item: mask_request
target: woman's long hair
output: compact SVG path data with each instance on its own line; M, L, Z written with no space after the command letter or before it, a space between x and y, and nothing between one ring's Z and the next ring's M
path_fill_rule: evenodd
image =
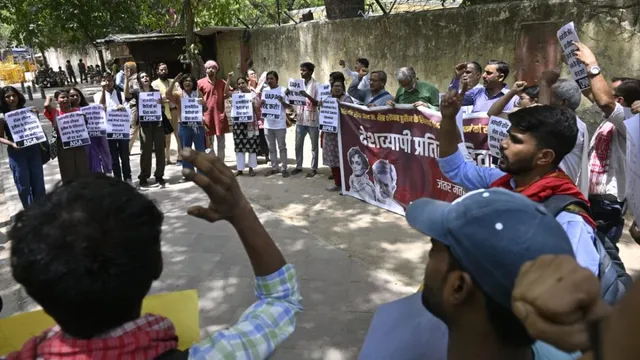
M70 88L68 91L69 95L71 91L74 91L78 93L80 101L79 102L79 107L89 106L89 104L84 95L78 88L74 87Z
M0 89L0 112L4 114L10 111L9 107L5 100L5 93L12 92L16 94L18 98L17 110L25 107L26 101L24 95L20 92L13 86L6 86L1 88Z

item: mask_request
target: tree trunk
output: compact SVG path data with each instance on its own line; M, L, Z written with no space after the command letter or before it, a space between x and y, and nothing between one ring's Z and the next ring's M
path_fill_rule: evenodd
M364 13L365 7L365 0L324 0L326 11L327 17L329 20L333 20L349 18L353 18L363 16L358 13L360 12Z
M107 70L105 61L104 56L102 49L97 46L94 45L94 47L98 54L101 68L102 70L102 72L110 71L110 69L108 69ZM115 77L115 74L114 75Z
M200 52L198 49L196 34L194 33L195 19L191 0L184 0L183 7L185 26L186 52L187 58L190 62L191 68L191 74L197 78L203 77L203 69L201 67Z
M37 50L39 50L41 54L43 59L43 63L45 67L48 67L49 65L45 54L45 50L41 48L39 49Z

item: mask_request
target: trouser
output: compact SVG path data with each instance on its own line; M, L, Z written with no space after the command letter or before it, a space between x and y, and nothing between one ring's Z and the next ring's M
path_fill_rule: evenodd
M265 129L265 134L267 141L269 149L271 163L274 170L279 170L279 165L278 161L277 152L279 149L280 156L280 160L282 163L283 170L287 170L287 159L286 136L286 129Z
M303 161L303 157L304 139L308 133L312 144L312 156L311 169L315 171L318 167L318 159L319 155L318 151L319 133L319 128L310 126L302 125L296 125L296 142L295 146L296 160L296 169L302 169Z
M141 144L140 167L140 174L138 178L141 180L147 180L151 175L151 164L152 152L155 152L156 162L156 168L154 176L158 179L163 178L165 165L165 154L164 150L165 142L165 134L161 122L156 123L141 125L141 134L140 138Z
M129 140L108 139L109 148L111 156L113 173L114 177L120 180L130 180L132 176L131 173L129 145Z
M16 149L9 147L8 149L9 165L12 172L17 191L22 204L25 209L36 200L43 197L45 194L44 171L43 173L42 159L39 145L32 145L24 148Z
M181 143L184 148L191 148L193 144L196 151L201 152L205 152L205 130L203 126L199 126L196 128L180 123L179 128L179 134ZM183 160L182 163L183 168L189 169L193 169L195 167L190 163Z
M340 167L332 167L331 170L332 174L334 178L334 184L337 186L341 186L341 176Z
M111 155L111 151L106 137L102 136L98 137L90 137L91 143L87 148L88 152L90 171L94 173L100 173L111 174L113 170L113 161Z
M74 180L91 174L89 164L86 146L75 147L66 149L62 147L61 137L58 136L57 140L58 156L58 161L61 178L64 185Z
M131 154L131 152L136 140L138 137L140 130L140 125L135 125L130 128L129 153L130 152Z
M86 72L80 72L79 74L81 79L81 83L88 82L88 80Z
M265 130L263 129L259 129L259 148L258 155L261 156L265 156L268 160L269 154L269 150L265 135Z
M170 156L171 144L172 136L176 140L178 152L178 162L181 158L180 152L182 148L180 139L179 134L179 126L178 119L179 115L177 109L171 109L171 117L169 120L173 128L173 133L165 136L165 157L168 163L170 160Z
M624 202L619 202L614 196L606 195L590 195L589 198L591 213L599 231L605 234L610 241L617 247L616 245L621 238L625 223L623 210L624 206Z
M242 153L238 152L239 153L236 153L237 171L243 171L246 167L246 153ZM249 153L249 168L252 169L256 168L258 164L257 163L257 154L255 153Z
M211 136L209 137L210 145L211 150L214 151L214 138L217 143L217 150L216 154L218 158L224 161L225 157L225 135L223 134L221 135L217 135Z
M70 83L77 84L77 80L75 74L76 73L69 73L68 75Z

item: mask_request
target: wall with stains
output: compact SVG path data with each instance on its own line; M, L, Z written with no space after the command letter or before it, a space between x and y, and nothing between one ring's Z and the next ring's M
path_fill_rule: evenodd
M399 66L414 66L419 78L433 83L442 91L446 90L452 75L454 65L459 62L475 60L483 64L492 59L503 59L512 65L512 72L507 81L512 84L516 76L534 77L544 63L558 64L568 77L567 66L562 63L555 31L570 20L576 23L581 41L592 47L600 62L606 77L625 75L640 76L640 35L633 36L633 31L606 16L593 17L585 8L571 2L517 2L462 8L446 9L361 19L305 23L252 30L249 46L256 71L277 70L282 83L290 77L299 77L299 64L304 61L310 61L317 65L315 78L325 83L331 71L341 70L338 61L343 58L352 65L357 57L367 57L371 63L370 70L383 69L390 75L387 87L393 93L398 87L392 74ZM218 34L218 57L226 74L241 61L238 43L241 39L242 32Z

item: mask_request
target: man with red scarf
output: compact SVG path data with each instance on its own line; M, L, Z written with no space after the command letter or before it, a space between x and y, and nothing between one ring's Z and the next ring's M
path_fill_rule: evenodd
M565 156L570 153L577 139L578 131L575 113L567 108L547 106L535 106L519 110L508 115L511 125L508 137L501 143L502 155L497 168L481 167L473 162L466 162L462 153L457 146L456 116L461 107L466 88L460 93L451 90L443 99L441 105L442 121L439 133L440 151L439 166L444 175L453 181L469 190L494 187L500 187L518 192L537 202L542 202L554 195L569 195L577 198L588 204L587 200L573 182L558 166ZM595 245L595 222L586 214L563 211L556 218L569 237L578 262L598 276L599 258Z

